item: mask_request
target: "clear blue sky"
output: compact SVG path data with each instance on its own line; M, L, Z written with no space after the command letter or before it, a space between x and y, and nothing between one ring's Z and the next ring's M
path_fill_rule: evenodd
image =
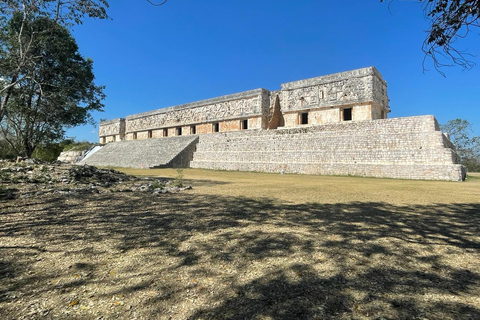
M83 25L75 27L74 33L82 54L93 59L97 84L106 85L105 112L93 114L97 121L101 118L112 119L136 113L258 88L277 90L282 83L375 65L387 82L391 109L390 117L434 114L441 124L457 117L472 122L476 136L480 134L480 36L477 32L456 45L460 49L466 49L477 57L471 58L478 64L472 71L462 71L460 67L444 68L446 79L434 70L429 60L426 66L431 70L424 73L422 69L423 54L421 47L428 24L420 5L415 1L394 1L390 6L377 0L345 0L341 1L293 0L170 0L162 7L153 7L143 0L111 0L109 14L113 20L107 21L87 20ZM66 135L82 140L97 141L98 129L89 125L69 130Z

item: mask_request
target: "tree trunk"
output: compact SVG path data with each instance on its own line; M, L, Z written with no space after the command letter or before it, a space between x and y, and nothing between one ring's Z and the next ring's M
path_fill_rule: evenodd
M17 80L17 76L14 76L10 82L9 86L6 91L4 95L1 100L0 105L0 124L7 112L7 104L10 97L15 84Z

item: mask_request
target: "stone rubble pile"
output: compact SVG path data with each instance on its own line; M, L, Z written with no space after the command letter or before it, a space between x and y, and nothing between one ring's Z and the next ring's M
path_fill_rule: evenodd
M63 164L59 162L50 164L40 163L31 160L18 163L0 159L0 199L11 199L17 197L34 197L49 194L75 194L125 192L144 192L155 195L178 192L191 189L191 186L184 186L181 179L170 180L162 178L141 178L128 175L112 169L103 169L87 165L78 166Z

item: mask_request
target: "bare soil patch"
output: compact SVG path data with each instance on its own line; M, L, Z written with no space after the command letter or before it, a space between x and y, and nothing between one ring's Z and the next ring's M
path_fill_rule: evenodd
M306 176L267 175L277 180L278 189L268 181L255 196L244 196L262 182L250 184L245 180L207 176L192 178L188 169L184 177L195 189L181 193L155 195L141 191L60 194L54 193L0 200L0 312L5 319L480 319L480 198L473 193L480 190L478 180L464 183L430 184L440 201L428 201L434 196L423 193L425 181L416 183L392 180L327 177L322 189L321 181L305 183ZM295 195L297 186L303 186L305 194L322 194L309 201L287 201L282 195L289 187ZM335 178L342 187L350 184L352 190L363 186L367 193L335 192ZM385 198L384 194L395 191L404 196L399 200ZM384 200L380 202L374 188L375 181ZM324 201L317 200L326 195L332 195Z

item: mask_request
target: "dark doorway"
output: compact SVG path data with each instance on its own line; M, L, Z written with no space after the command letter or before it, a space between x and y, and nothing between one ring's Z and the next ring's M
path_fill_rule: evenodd
M347 109L343 109L343 120L346 121L351 121L352 119L352 108L345 108Z
M300 124L308 124L308 112L304 112L306 113L301 113L300 122Z

